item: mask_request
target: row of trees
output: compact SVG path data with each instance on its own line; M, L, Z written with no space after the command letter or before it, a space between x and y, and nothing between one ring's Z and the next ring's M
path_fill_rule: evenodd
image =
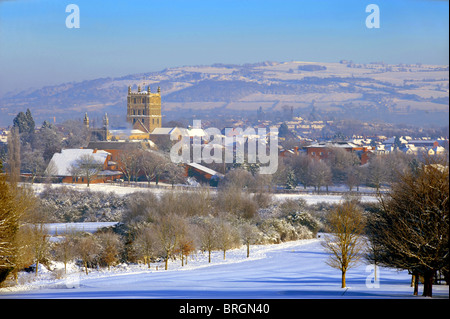
M360 165L360 160L356 154L338 148L330 149L330 155L326 160L320 161L314 160L310 158L305 154L285 158L279 162L279 168L274 177L275 181L289 189L293 189L299 184L306 188L308 186L312 186L318 191L323 187L327 187L333 185L347 185L350 191L363 185L367 185L378 189L383 185L389 185L395 181L396 172L403 172L407 170L418 166L419 161L416 157L399 152L395 152L381 156L373 156L367 164L363 166Z
M418 295L418 286L419 278L423 277L424 287L422 295L432 297L432 287L435 275L438 271L444 274L445 279L448 283L449 248L448 244L449 230L449 176L448 163L428 163L415 170L410 170L405 173L397 174L398 181L394 182L390 193L380 197L380 204L365 212L358 205L355 201L347 201L337 206L327 217L329 232L325 237L324 246L330 254L329 265L340 270L342 274L342 287L346 286L345 279L346 271L364 257L376 266L380 265L409 271L413 275L414 287L414 295Z

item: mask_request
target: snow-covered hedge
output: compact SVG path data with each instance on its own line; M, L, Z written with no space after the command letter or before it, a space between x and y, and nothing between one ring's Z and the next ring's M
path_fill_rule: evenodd
M120 221L123 212L128 198L128 196L118 196L114 193L84 191L75 190L64 187L58 188L47 188L39 196L41 210L46 216L49 222L105 222Z

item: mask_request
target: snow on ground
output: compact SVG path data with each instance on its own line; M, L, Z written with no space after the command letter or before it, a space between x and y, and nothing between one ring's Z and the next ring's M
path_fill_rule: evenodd
M45 228L48 234L52 235L52 236L64 234L64 233L79 232L79 231L84 232L94 233L96 231L100 228L113 226L118 222L75 222L73 223L51 223L45 224Z
M79 268L71 264L68 273L63 279L56 279L53 273L42 269L37 278L32 274L21 275L18 286L0 289L0 298L29 299L117 299L136 299L153 298L176 299L242 299L335 299L339 298L356 299L422 298L412 296L412 289L410 285L410 276L404 271L382 268L378 270L379 286L373 279L373 267L363 264L349 270L347 274L347 288L340 287L341 273L325 264L328 255L323 249L320 239L288 242L276 245L257 245L251 246L250 258L246 258L246 247L228 251L224 261L222 251L213 252L211 264L208 264L207 253L200 253L189 258L188 264L182 267L180 259L169 262L169 270L165 271L163 263L152 264L150 270L144 265L118 265L109 271L105 269L93 270L87 275ZM449 287L434 285L432 294L437 298L449 298Z
M112 192L120 196L122 196L136 192L151 192L157 195L167 191L173 191L169 184L160 184L168 188L152 188L140 187L120 186L109 184L102 184L91 184L89 188L83 184L51 184L50 187L66 187L82 191L89 190L91 191ZM327 195L324 190L324 194L309 194L305 193L285 194L275 194L273 195L275 199L285 200L289 198L294 199L300 198L305 200L309 205L316 204L320 202L339 203L342 199L342 195ZM42 193L47 184L39 184L36 183L32 186L36 194ZM362 202L376 202L378 197L364 195L360 197ZM346 191L339 187L331 188L330 186L330 191ZM362 191L367 191L364 188Z

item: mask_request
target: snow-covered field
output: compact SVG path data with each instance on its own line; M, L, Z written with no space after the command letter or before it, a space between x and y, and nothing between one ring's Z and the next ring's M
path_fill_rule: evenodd
M90 270L89 276L85 274L83 269L71 264L68 268L67 274L63 275L63 265L55 263L53 272L41 267L37 277L32 273L20 273L18 285L0 289L0 299L144 299L148 298L167 299L340 299L420 299L421 287L418 296L412 296L411 278L407 272L393 269L381 268L377 270L378 281L374 280L373 266L363 263L347 272L347 288L341 288L341 271L329 267L325 262L328 257L321 244L321 239L311 239L283 243L276 245L251 245L250 258L246 258L246 246L228 251L224 261L222 251L213 252L212 262L208 263L207 253L199 253L189 257L188 263L182 267L180 260L169 261L169 269L165 272L163 263L152 263L150 270L144 265L120 265L107 269ZM282 200L289 198L304 198L309 205L321 202L340 202L342 197L337 195L285 194L277 194L275 198ZM100 184L90 186L90 191L100 191L113 192L120 196L136 191L151 191L157 193L167 191L163 189L143 189ZM110 226L103 223L72 223L69 227L93 232L98 226ZM433 288L433 297L449 299L449 287L436 284ZM68 224L53 224L48 226L51 234L63 232ZM375 196L362 196L361 201L377 201ZM43 185L35 184L34 188L37 194L42 190ZM86 189L85 185L63 185L80 189Z
M157 195L172 190L169 184L166 188L153 188L121 186L106 184L91 184L89 188L85 185L81 184L52 184L51 187L66 187L82 191L90 190L88 191L112 192L118 196L122 196L136 192L151 192ZM337 203L343 200L341 195L328 195L324 192L323 194L298 193L290 194L274 194L274 198L282 200L289 198L294 199L300 198L305 200L307 204L312 205L321 202ZM32 187L36 194L38 194L42 192L46 186L45 184L39 184L35 183ZM361 201L366 202L376 202L377 200L376 196L361 196ZM341 187L330 187L330 191L346 191ZM367 192L367 189L362 188L361 190ZM195 187L191 189L195 190ZM161 183L159 184L166 185Z
M212 262L208 265L207 254L200 253L189 258L188 264L182 267L180 259L169 262L169 269L165 272L163 264L152 264L150 269L143 265L121 265L114 267L109 271L105 269L93 270L87 275L79 268L71 264L65 278L55 279L54 273L41 269L37 278L32 274L21 275L19 279L20 284L13 287L0 289L0 298L17 299L136 299L153 298L176 299L339 299L362 299L423 298L412 296L411 279L407 272L384 268L378 270L378 282L374 280L373 266L362 264L347 272L347 288L340 287L341 273L325 264L328 254L324 251L319 239L288 242L276 245L257 245L251 246L250 258L246 258L246 247L228 251L224 261L222 252L213 252ZM449 287L434 285L433 290L434 298L449 298Z

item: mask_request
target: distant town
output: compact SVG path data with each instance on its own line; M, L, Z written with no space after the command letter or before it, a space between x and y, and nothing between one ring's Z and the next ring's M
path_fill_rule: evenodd
M219 120L204 119L201 128L183 124L183 119L163 123L161 109L161 88L152 92L150 86L144 87L139 86L135 92L129 86L127 98L126 123L121 127L110 127L108 115L104 115L101 126L93 126L87 112L79 120L69 120L62 123L45 122L38 126L29 109L19 113L9 127L0 129L0 157L6 168L15 169L21 180L35 182L51 181L55 183L101 183L143 181L157 185L160 181L173 185L191 184L218 186L220 182L232 168L241 168L256 175L260 168L260 163L252 162L247 159L230 163L208 163L191 161L179 164L170 162L169 154L172 147L184 136L189 137L191 149L193 139L200 139L202 148L207 146L211 137L207 132L208 125L220 125ZM427 157L448 157L449 145L448 135L436 135L440 133L445 134L445 129L428 131L411 127L400 127L390 124L363 123L356 121L318 119L313 109L306 119L295 114L293 107L285 106L281 114L273 116L259 108L253 118L231 117L222 123L220 138L234 138L232 147L236 156L237 143L243 143L243 149L255 138L265 139L268 145L268 136L248 135L247 128L276 129L280 164L272 179L272 186L279 189L301 189L311 185L316 190L333 185L347 185L350 190L367 184L377 188L389 184L388 180L393 176L392 171ZM383 159L395 166L389 174L385 164L381 177L376 163ZM20 152L19 166L14 163L13 151ZM366 130L367 134L351 134L352 127L356 133ZM10 147L12 142L21 146ZM316 167L315 162L321 163L322 167ZM396 135L384 135L390 132Z

